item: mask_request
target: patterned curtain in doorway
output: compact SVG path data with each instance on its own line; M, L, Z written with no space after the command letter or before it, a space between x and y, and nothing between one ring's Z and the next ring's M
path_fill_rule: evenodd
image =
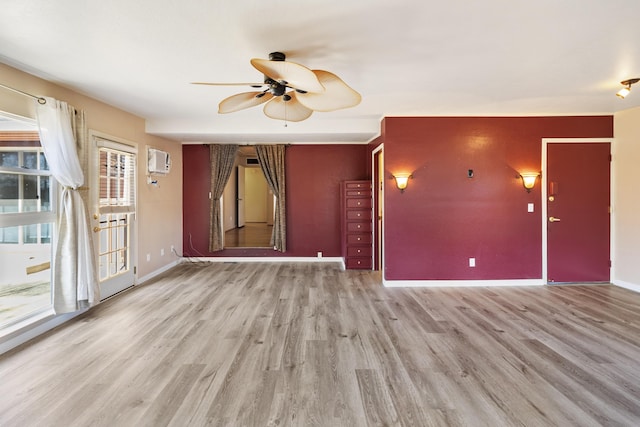
M226 185L234 166L238 145L232 144L221 145L219 144L211 144L210 149L211 181L210 182L211 195L210 206L210 216L209 251L212 252L223 250L223 245L222 215L221 211L220 200L222 196Z
M274 225L270 243L277 251L286 252L286 196L285 173L285 157L286 145L256 145L256 152L260 166L265 176L267 182L276 197L276 204L274 218Z

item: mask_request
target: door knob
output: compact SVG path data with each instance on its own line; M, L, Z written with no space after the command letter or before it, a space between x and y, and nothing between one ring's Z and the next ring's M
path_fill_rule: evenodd
M549 218L549 222L557 222L561 221L560 219L552 216L550 217Z

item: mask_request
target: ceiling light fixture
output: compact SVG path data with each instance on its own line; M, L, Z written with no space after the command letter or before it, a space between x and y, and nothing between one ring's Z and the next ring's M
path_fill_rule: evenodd
M629 94L631 90L631 86L639 81L640 81L640 78L634 78L626 80L625 80L620 83L625 86L625 87L620 90L615 94L622 99L623 99Z

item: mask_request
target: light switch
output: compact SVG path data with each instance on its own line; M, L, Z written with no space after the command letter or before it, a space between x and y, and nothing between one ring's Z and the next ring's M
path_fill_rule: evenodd
M528 203L528 206L527 211L531 213L532 212L534 212L534 203Z

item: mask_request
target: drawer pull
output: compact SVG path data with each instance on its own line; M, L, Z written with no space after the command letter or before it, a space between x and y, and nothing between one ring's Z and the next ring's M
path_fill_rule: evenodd
M361 252L360 248L359 250L358 248L357 253L360 254Z
M361 239L362 238L358 237L357 240L360 241Z
M361 225L357 225L357 228L360 229L361 227Z

